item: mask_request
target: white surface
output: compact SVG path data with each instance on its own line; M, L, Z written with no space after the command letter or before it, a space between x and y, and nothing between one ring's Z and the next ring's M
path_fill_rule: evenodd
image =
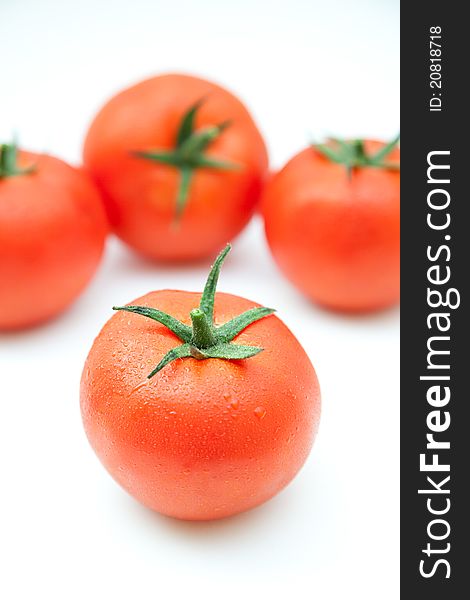
M399 486L398 310L362 318L343 317L314 308L283 280L267 252L259 222L255 221L236 243L221 276L220 288L274 306L307 350L317 370L323 393L323 414L319 436L305 468L284 492L260 508L232 519L204 524L176 522L143 509L112 482L89 448L80 423L78 387L83 362L95 335L111 313L110 308L161 286L200 290L208 266L172 269L145 264L112 239L104 263L89 289L65 315L44 327L16 335L0 336L0 444L2 492L0 496L1 597L7 599L199 599L265 598L390 600L398 598ZM398 2L373 0L350 2L311 0L269 1L104 1L0 0L0 53L2 60L0 107L0 139L16 131L24 147L52 152L71 161L79 161L81 140L90 117L105 99L118 89L152 73L173 70L202 74L230 87L248 103L266 136L274 166L279 166L315 134L392 136L398 128Z

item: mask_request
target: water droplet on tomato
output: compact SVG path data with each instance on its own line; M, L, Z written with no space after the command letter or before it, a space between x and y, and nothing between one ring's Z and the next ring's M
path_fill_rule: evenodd
M258 406L254 411L255 416L261 420L262 419L266 416L266 409L262 408L264 407Z
M232 399L230 403L231 408L236 409L240 408L239 407L239 400L237 399Z
M143 387L146 387L144 386L148 385L149 381L148 379L145 379L134 387L131 392L131 394L133 394L135 393Z

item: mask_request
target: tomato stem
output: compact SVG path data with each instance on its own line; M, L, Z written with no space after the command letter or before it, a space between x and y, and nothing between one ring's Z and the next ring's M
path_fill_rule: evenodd
M183 343L170 350L148 376L149 379L170 363L178 359L187 358L202 360L213 358L228 360L238 360L250 358L261 352L263 348L232 343L233 339L247 327L251 324L273 313L273 309L262 307L257 307L250 309L219 326L214 325L214 305L218 280L221 267L231 247L229 243L218 256L211 269L202 294L199 306L190 311L192 327L185 324L170 315L155 308L131 305L120 307L113 307L113 310L125 311L149 318L165 326L177 336Z
M198 349L203 349L215 346L217 342L212 329L212 325L203 311L199 308L191 310L190 315L193 327L192 340L192 344Z
M15 176L29 174L35 171L35 166L31 165L25 168L18 165L17 156L17 144L13 142L9 144L0 144L0 179Z
M235 170L239 168L237 164L206 155L205 152L208 148L230 125L231 121L225 121L217 125L210 126L195 130L195 121L197 114L205 99L201 99L190 107L182 118L176 136L174 148L139 151L132 152L135 157L176 168L179 172L180 178L175 204L174 225L178 225L184 212L189 197L193 175L197 169L206 168L216 170Z

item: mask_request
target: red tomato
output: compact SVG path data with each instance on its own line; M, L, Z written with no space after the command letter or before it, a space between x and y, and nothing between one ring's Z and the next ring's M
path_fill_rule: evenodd
M400 181L398 166L399 152L393 141L389 146L375 141L340 143L346 154L349 146L352 157L358 152L357 163L349 165L335 144L326 147L326 155L318 149L308 148L291 159L284 168L273 177L266 187L262 203L267 239L274 257L283 272L299 290L313 300L328 307L343 311L368 311L387 307L399 301ZM373 159L381 149L384 156L374 164ZM354 144L360 144L355 151Z
M231 93L212 83L194 77L174 74L151 78L125 90L110 100L99 113L90 127L84 146L84 162L103 192L111 220L117 235L138 252L153 259L177 261L191 260L213 255L221 246L240 232L253 214L268 167L267 153L262 137L247 110Z
M106 215L98 192L93 183L86 174L50 156L21 152L16 163L16 147L3 145L1 149L0 176L0 330L9 330L30 326L55 316L68 306L81 292L94 274L102 254L107 228Z
M81 386L81 409L86 432L92 446L105 467L117 482L143 504L163 514L183 519L202 520L221 518L252 508L271 498L290 482L304 462L310 450L320 417L320 392L314 369L304 350L286 326L267 309L238 296L218 292L215 303L214 324L208 296L215 293L216 276L204 294L167 290L150 293L135 301L139 306L122 307L106 324L96 339L85 364ZM183 328L178 336L166 327ZM206 335L216 337L209 343L203 342ZM168 320L176 317L178 324Z

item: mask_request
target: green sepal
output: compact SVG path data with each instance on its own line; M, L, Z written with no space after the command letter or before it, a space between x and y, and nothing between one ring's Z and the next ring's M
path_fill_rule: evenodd
M157 309L148 307L127 305L120 307L115 306L112 310L121 311L126 311L144 316L158 322L166 327L176 335L180 339L185 342L190 342L192 337L192 327L186 325L172 316Z
M215 297L216 289L220 273L221 267L226 257L231 249L231 245L229 243L219 254L214 262L207 279L200 301L200 308L211 322L213 321L213 316Z
M178 359L191 357L197 360L204 360L212 358L217 358L227 360L243 360L254 356L260 353L264 349L259 347L248 346L226 343L228 344L218 344L212 347L205 349L200 349L190 344L184 344L171 349L162 359L151 373L146 377L150 379L171 362Z
M13 142L9 144L0 144L0 179L14 176L27 175L36 171L36 165L31 165L27 167L19 167L17 159L18 150L16 142Z
M380 162L384 160L394 149L397 145L400 139L400 134L397 134L397 136L384 146L376 153L372 156L372 160Z
M188 110L181 121L177 136L176 143L177 147L180 147L192 134L194 130L194 123L196 115L199 109L203 103L203 99L200 99Z
M132 154L133 156L164 164L177 168L182 168L184 162L177 152L161 150L163 151L154 150L156 151L150 150L152 151L133 151Z
M186 325L177 319L157 309L132 305L120 307L114 307L114 310L121 310L137 314L154 320L166 326L185 343L170 350L147 377L151 378L168 364L177 359L190 357L197 360L204 360L214 358L229 360L240 360L252 357L263 351L263 348L232 343L231 340L249 325L273 313L273 309L262 307L256 307L248 310L220 326L216 327L213 320L216 289L221 267L231 248L229 243L217 257L209 273L201 298L199 308L194 308L190 313L192 326Z
M216 140L225 129L231 124L227 121L218 125L206 127L194 133L184 141L178 149L179 154L185 159L190 161L194 158L198 158L208 147L212 142Z
M313 147L331 161L337 163L344 163L343 159L344 155L340 155L327 145L325 144L313 144Z
M252 357L264 350L263 348L258 347L227 343L221 343L203 350L198 349L201 354L206 358L218 358L228 360L239 360Z
M195 168L208 168L216 170L236 171L241 169L239 164L228 161L221 160L212 158L207 156L201 155L195 161Z
M256 307L251 309L250 309L226 323L216 329L218 339L223 342L229 342L235 338L238 334L251 324L275 312L274 309L263 307Z
M146 377L149 379L151 378L162 369L171 362L177 359L185 358L191 356L191 348L190 344L183 344L172 349L166 354L151 373Z
M184 166L180 168L180 182L176 202L176 207L175 220L178 224L180 220L185 208L186 204L188 200L190 186L192 177L194 172L193 168Z
M390 170L400 170L400 164L387 162L386 159L397 145L401 136L398 134L395 138L385 145L378 151L374 154L367 154L363 139L346 140L335 138L330 138L329 143L317 144L313 144L313 147L324 156L335 163L344 165L350 177L354 168L363 167L380 168Z

